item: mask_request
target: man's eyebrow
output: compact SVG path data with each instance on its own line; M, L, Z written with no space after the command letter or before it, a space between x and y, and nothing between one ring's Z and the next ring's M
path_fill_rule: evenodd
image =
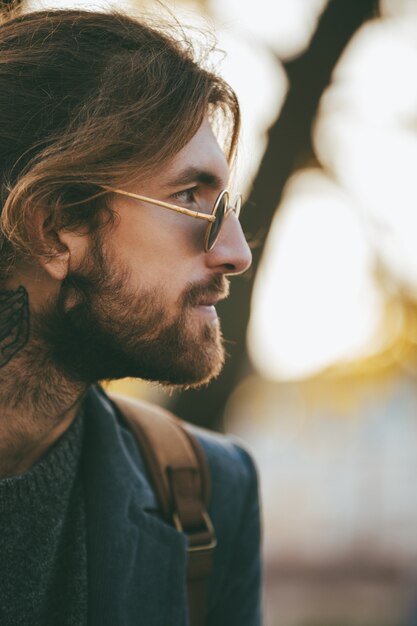
M165 183L163 186L167 188L172 188L197 182L206 186L217 189L223 188L225 182L222 177L210 171L192 167L189 167L176 174L174 178Z

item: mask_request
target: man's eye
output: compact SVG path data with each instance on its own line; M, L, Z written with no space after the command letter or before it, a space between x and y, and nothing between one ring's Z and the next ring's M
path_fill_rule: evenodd
M190 204L196 201L195 194L196 190L197 192L197 187L191 187L193 188L186 189L172 194L172 197L186 204Z

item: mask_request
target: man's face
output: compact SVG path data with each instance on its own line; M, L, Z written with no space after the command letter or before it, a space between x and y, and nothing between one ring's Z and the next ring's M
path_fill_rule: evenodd
M206 253L203 246L206 222L124 196L116 196L113 203L118 219L115 226L101 234L77 267L70 270L52 310L45 311L37 320L42 333L52 350L55 359L71 377L88 382L132 376L168 384L192 386L205 383L220 372L224 359L224 351L219 322L214 305L228 293L227 275L240 273L250 266L251 255L236 217L232 215L225 221L214 249ZM209 213L218 194L228 183L228 165L209 124L206 120L193 138L173 159L150 179L125 187L126 191Z

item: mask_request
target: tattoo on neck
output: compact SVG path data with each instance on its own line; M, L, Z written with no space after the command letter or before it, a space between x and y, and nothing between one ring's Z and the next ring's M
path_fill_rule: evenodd
M19 286L17 290L11 291L0 291L0 368L6 365L13 357L18 352L27 344L29 336L29 307L27 290L23 286Z

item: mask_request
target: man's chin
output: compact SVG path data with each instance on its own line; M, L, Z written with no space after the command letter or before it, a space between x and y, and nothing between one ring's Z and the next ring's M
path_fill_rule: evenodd
M183 391L192 389L195 390L205 387L211 382L219 376L223 366L223 360L205 371L183 372L182 376L175 375L170 377L167 381L154 381L160 383L165 388L170 391L173 390L181 390Z
M179 390L198 389L206 386L213 380L218 377L223 368L225 358L224 354L224 350L222 346L210 346L212 354L205 353L203 357L197 350L194 354L192 358L185 359L182 355L170 362L158 363L153 372L149 371L145 372L142 364L133 375L130 372L129 377L134 377L151 382L155 382L168 389L173 390Z
M206 386L221 373L225 360L225 352L222 335L218 324L214 325L210 324L198 335L191 333L181 333L178 328L175 341L168 341L163 344L159 341L159 350L155 344L152 350L146 355L142 352L138 361L138 369L135 377L161 384L165 387L177 389L196 389Z

